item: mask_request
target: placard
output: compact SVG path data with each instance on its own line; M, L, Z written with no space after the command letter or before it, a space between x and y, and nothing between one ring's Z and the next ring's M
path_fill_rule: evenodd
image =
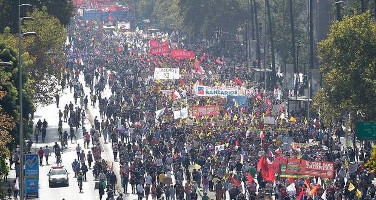
M179 68L155 68L154 75L154 79L159 79L164 80L169 79L171 80L176 79L180 79L180 75Z
M192 107L192 116L197 117L205 116L209 116L218 115L219 113L219 107L217 106L200 106L202 107L195 106L197 107Z

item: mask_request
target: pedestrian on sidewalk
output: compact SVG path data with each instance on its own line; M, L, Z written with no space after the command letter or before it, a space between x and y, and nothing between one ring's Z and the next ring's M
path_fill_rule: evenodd
M138 200L142 200L142 199L144 195L144 189L142 184L140 182L137 186L137 190Z
M87 180L87 176L86 175L88 171L88 168L85 163L82 163L81 170L83 174L84 181L86 182Z
M42 147L41 146L38 152L39 160L39 165L42 166L43 156L44 156L44 152Z
M47 144L46 146L43 151L44 151L45 161L46 159L46 165L50 165L48 163L48 159L50 155L51 154L49 149Z
M58 93L55 95L55 96L57 108L59 108L59 103L60 97Z
M88 153L86 157L87 157L89 169L91 169L91 167L93 160L93 156L91 152L92 151L88 151Z
M18 178L15 180L14 180L12 185L13 195L15 199L18 199L19 187L19 185Z
M84 164L85 164L86 159L86 155L84 151L85 150L81 150L81 152L79 156L80 158L81 165Z
M117 161L118 149L118 143L115 142L112 148L113 150L114 161L116 162Z
M78 159L75 159L72 164L72 168L75 174L74 178L78 177L77 176L77 174L80 169L80 165L78 161L76 160Z
M91 136L90 135L86 130L84 133L84 148L89 148L90 140Z
M77 160L80 161L80 157L81 151L82 150L80 145L78 144L77 143L76 150L77 156Z
M99 184L99 189L98 187L99 192L100 200L102 200L102 198L105 192L106 184L104 180L101 180Z

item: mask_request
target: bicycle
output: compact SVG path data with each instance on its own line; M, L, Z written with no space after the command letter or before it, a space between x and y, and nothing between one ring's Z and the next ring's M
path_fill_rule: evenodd
M62 162L61 155L56 155L56 163L57 165L62 164Z

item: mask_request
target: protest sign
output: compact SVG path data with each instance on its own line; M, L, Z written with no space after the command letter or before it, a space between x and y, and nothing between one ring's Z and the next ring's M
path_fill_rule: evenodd
M159 79L163 80L168 79L179 79L180 77L179 68L155 68L154 75L154 79Z
M192 107L192 116L196 117L207 116L218 115L219 113L219 107L217 106L199 106L201 107L195 106L197 107Z
M179 110L173 112L174 116L174 119L184 119L188 117L188 107L184 107L186 108L181 108L183 109Z
M264 124L275 125L276 123L276 121L274 117L264 117Z
M247 96L227 96L227 100L226 105L227 109L229 107L237 107L235 108L242 107L246 107L248 103L248 101Z
M293 174L298 175L296 174L313 176L325 178L333 178L334 174L334 163L332 162L320 161L310 161L302 159L288 158L285 172L287 173L285 174Z
M168 41L162 42L160 42L156 40L150 40L150 50L149 54L153 55L168 54L169 52L169 46Z
M183 49L174 49L173 51L172 49L171 55L173 58L180 59L193 59L194 57L194 52L192 51L187 51Z

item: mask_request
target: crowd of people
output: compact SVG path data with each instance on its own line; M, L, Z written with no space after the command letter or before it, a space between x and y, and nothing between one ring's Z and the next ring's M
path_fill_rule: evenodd
M125 199L127 193L137 194L139 199L165 199L170 200L219 199L253 199L272 198L281 200L294 199L375 199L376 189L364 164L370 157L373 143L366 141L359 142L354 145L342 144L340 138L346 134L341 125L325 127L315 115L306 120L301 111L289 111L286 104L286 97L280 83L273 91L266 90L262 84L252 81L252 72L239 56L227 57L213 55L206 42L194 44L189 44L181 40L182 36L175 32L156 36L137 30L131 35L103 31L101 22L85 21L76 16L74 22L68 29L69 41L67 52L69 58L66 65L66 73L61 83L62 88L70 87L74 94L74 101L64 106L59 112L59 125L60 145L55 143L53 150L56 156L61 158L61 150L68 145L68 136L72 144L78 128L82 128L84 140L83 147L76 143L77 157L71 165L76 178L87 182L86 175L91 170L96 180L95 189L98 189L101 200L107 190L107 200L115 199L115 194L119 193L118 200ZM311 176L285 173L290 158L333 163L333 176L329 178L325 175ZM222 96L202 96L196 94L198 86L210 86L220 88L234 88L247 98L246 104L228 104L228 100ZM194 51L195 58L176 59L167 53L155 55L149 53L151 40L167 41L171 49L182 49ZM180 78L160 80L153 77L155 68L179 68ZM203 116L192 116L192 107L216 106L218 112ZM91 127L84 127L85 110L98 106L100 115L94 117ZM36 143L40 133L45 140L47 124L46 120L37 122L35 138ZM101 155L104 144L111 142L113 160L104 160ZM44 157L48 165L48 158L51 154L48 146L38 151L41 166ZM175 117L173 112L189 107L190 116L186 117ZM69 123L70 133L63 131L62 123ZM116 172L111 162L119 163L121 169ZM79 75L84 75L84 83L80 83ZM90 94L85 94L84 87L90 88ZM266 122L265 118L274 119L272 123ZM12 158L11 162L18 163L18 158ZM122 190L118 191L117 185L121 185Z
M165 199L209 199L210 193L214 199L259 199L265 196L273 196L277 199L375 199L375 189L372 180L364 166L364 161L370 158L372 144L368 141L358 143L352 147L340 142L345 133L341 126L326 127L314 116L307 120L300 112L288 112L280 84L272 91L268 91L259 84L251 82L251 73L244 63L224 57L215 57L206 49L206 44L186 44L179 40L180 35L176 33L156 38L139 31L127 36L121 34L107 33L100 28L100 23L77 20L69 31L71 41L67 51L70 56L67 66L67 70L73 80L78 80L79 73L83 73L86 87L90 87L90 93L80 97L81 107L87 109L88 105L99 108L100 116L95 118L92 128L88 131L84 131L86 148L92 138L94 161L93 173L100 182L98 186L101 199L104 192L102 184L106 179L112 191L116 190L115 186L119 181L123 189L117 192L138 194L139 198ZM303 159L309 161L326 161L334 164L334 176L330 178L323 176L283 176L281 170L289 158ZM201 97L196 95L197 85L238 88L247 98L247 103L243 105L226 106L226 98L218 97ZM195 59L176 59L167 54L161 55L150 55L150 40L168 41L172 48L181 48L194 51ZM211 116L191 117L180 119L174 118L174 112L184 107L205 106L218 105L218 113ZM99 137L103 137L105 142L111 142L114 161L120 163L119 178L100 156L100 148ZM152 77L156 67L161 68L180 68L180 80L157 80ZM273 123L265 123L265 117L273 117L277 120ZM274 168L265 173L264 163ZM111 91L109 97L105 95L107 89ZM157 110L163 110L162 114L156 114ZM77 163L80 159L79 149Z

